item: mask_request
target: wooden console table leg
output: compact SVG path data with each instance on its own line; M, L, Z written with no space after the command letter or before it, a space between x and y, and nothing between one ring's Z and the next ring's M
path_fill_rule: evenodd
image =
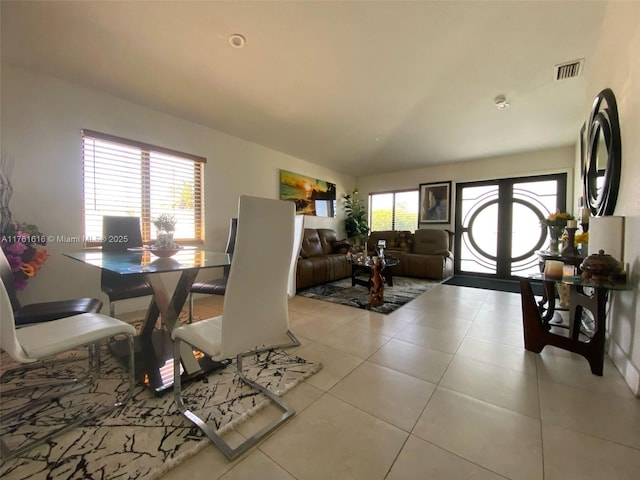
M571 321L570 332L571 338L581 346L576 352L582 355L588 360L592 373L596 375L602 376L605 350L606 326L606 314L607 292L607 288L596 288L593 296L586 295L581 288L572 285L570 297L571 309ZM593 315L595 324L593 337L587 342L578 342L582 320L582 315L585 309L590 311Z
M538 304L542 317L541 316L545 330L550 330L549 322L553 319L555 312L555 282L546 280L543 283L543 296L541 300Z

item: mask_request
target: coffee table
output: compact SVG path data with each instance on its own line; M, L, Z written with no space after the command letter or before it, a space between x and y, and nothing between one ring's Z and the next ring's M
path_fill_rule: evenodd
M371 286L371 279L372 269L371 271L372 259L359 262L354 259L351 263L352 273L351 271L352 286L358 285L370 288ZM393 267L399 264L399 259L394 257L384 257L384 267L381 272L385 281L388 286L393 286L393 282L392 267ZM361 276L365 276L367 280L360 279Z

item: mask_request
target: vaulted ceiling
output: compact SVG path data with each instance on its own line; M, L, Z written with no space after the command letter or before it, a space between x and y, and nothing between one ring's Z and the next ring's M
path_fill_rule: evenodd
M358 176L574 144L585 116L585 79L606 6L606 2L520 1L295 1L291 2L149 1L47 1L43 2L1 1L1 61L79 83L351 175ZM582 74L559 82L554 79L556 65L584 58ZM504 94L511 107L500 110L494 105L496 96ZM233 47L230 37L237 33L246 39L242 48Z

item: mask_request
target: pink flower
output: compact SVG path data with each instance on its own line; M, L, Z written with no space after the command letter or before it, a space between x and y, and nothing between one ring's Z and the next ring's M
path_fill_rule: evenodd
M14 243L9 245L4 248L7 253L19 256L23 254L27 247L23 242L16 242Z
M9 254L10 255L6 255L7 260L11 267L12 272L15 272L20 271L21 266L24 262L22 260L20 256L13 255Z
M22 290L26 287L27 283L27 277L15 276L14 279L15 286L17 290Z

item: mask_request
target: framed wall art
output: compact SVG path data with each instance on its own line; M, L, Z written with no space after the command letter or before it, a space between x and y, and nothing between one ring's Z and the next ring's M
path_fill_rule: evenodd
M420 195L419 214L419 224L449 224L451 219L451 180L446 182L424 183L419 186Z
M294 202L296 206L296 214L300 214L314 216L335 217L336 213L336 185L332 183L284 170L280 170L280 199Z

